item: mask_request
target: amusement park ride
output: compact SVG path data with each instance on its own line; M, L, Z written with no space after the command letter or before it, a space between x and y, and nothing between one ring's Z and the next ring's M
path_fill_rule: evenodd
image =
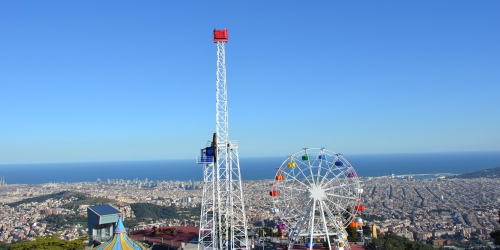
M288 249L293 249L294 245L302 241L310 250L316 242L321 242L326 249L347 250L351 249L347 239L346 227L359 228L361 220L355 216L364 210L361 195L363 191L361 184L353 167L342 155L323 148L305 148L288 157L279 167L269 194L273 202L273 207L270 211L275 213L275 219L277 223L277 228L286 235L289 241Z
M312 249L315 243L322 243L324 248L331 250L350 250L351 248L347 240L347 227L358 228L363 221L355 216L364 210L361 196L363 191L361 183L353 167L342 155L323 148L306 148L289 156L278 169L269 193L273 203L271 210L277 223L277 228L287 239L289 250L304 242L308 249ZM216 130L211 141L208 142L198 158L198 163L203 165L203 188L198 245L198 250L232 250L250 248L248 237L238 152L238 145L236 141L230 141L228 135L228 111L226 81L225 46L228 41L228 30L215 30L212 38L217 47L216 86Z
M216 131L213 135L212 141L208 141L206 147L201 150L201 155L198 159L198 164L203 164L204 174L204 179L200 221L198 250L220 249L222 250L247 248L248 238L241 177L239 164L238 147L237 141L230 141L228 137L228 111L226 81L225 45L228 41L228 29L220 30L214 29L213 40L217 47L216 82Z

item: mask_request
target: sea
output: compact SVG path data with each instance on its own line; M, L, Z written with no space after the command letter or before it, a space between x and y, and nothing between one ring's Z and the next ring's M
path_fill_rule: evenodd
M114 180L118 179L131 180L137 179L141 180L174 181L201 181L203 177L202 165L197 164L195 159L188 159L184 160L129 161L101 162L57 163L29 164L6 164L0 165L0 176L9 184L35 184L69 182L92 182L98 179L105 181L109 179ZM359 177L374 177L390 175L450 173L458 174L474 172L480 170L500 167L500 151L477 152L427 153L399 154L377 154L355 155L343 155L354 167ZM277 169L288 158L284 157L270 157L240 158L241 175L243 180L262 180L273 179Z

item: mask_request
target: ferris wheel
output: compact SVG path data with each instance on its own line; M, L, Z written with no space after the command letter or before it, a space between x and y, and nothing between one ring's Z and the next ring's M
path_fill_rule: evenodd
M361 197L363 191L361 183L352 165L340 154L323 148L305 148L288 157L278 169L270 191L273 207L271 211L275 212L278 230L289 239L289 249L293 249L294 244L305 243L308 249L312 249L315 243L322 243L327 249L346 250L350 249L345 228L352 225L357 214L364 210Z

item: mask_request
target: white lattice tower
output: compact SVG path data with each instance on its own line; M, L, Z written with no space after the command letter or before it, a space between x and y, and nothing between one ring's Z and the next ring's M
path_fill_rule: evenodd
M239 162L238 149L238 145L236 141L230 141L228 135L228 113L226 79L225 48L225 44L227 41L227 29L222 30L214 30L214 41L217 46L216 87L216 131L212 141L207 144L207 148L203 149L201 158L198 162L204 164L204 181L200 225L199 250L212 249L235 249L246 248L248 244L247 226L244 205L244 201ZM214 151L213 154L209 153L210 149Z

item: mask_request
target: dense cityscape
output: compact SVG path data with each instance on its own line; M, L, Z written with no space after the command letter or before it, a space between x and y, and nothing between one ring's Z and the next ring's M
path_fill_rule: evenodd
M422 241L435 246L450 245L459 245L463 246L485 244L491 240L488 234L500 225L498 221L498 205L500 201L500 179L486 178L460 179L432 178L425 179L379 177L381 178L363 178L364 188L363 198L366 210L359 216L368 224L375 224L381 233L391 232L414 241ZM94 198L103 198L111 200L122 211L125 218L136 217L129 205L136 203L148 203L163 206L189 207L195 208L200 206L202 182L134 180L107 180L103 181L72 183L51 183L35 185L8 185L3 182L0 188L0 226L1 230L0 241L7 243L32 239L37 236L58 235L60 239L72 240L88 234L84 224L78 224L59 230L50 227L43 219L52 214L86 216L86 207L93 204L81 204L76 210L62 207L78 198L73 197L20 204L14 207L7 205L27 198L67 191L82 193ZM267 221L272 221L274 216L271 212L271 202L269 194L269 179L260 181L244 181L244 189L247 217L253 227L262 225ZM199 226L199 214L192 214L189 219L162 219L146 222L140 222L131 229L135 230L159 225L172 226Z

